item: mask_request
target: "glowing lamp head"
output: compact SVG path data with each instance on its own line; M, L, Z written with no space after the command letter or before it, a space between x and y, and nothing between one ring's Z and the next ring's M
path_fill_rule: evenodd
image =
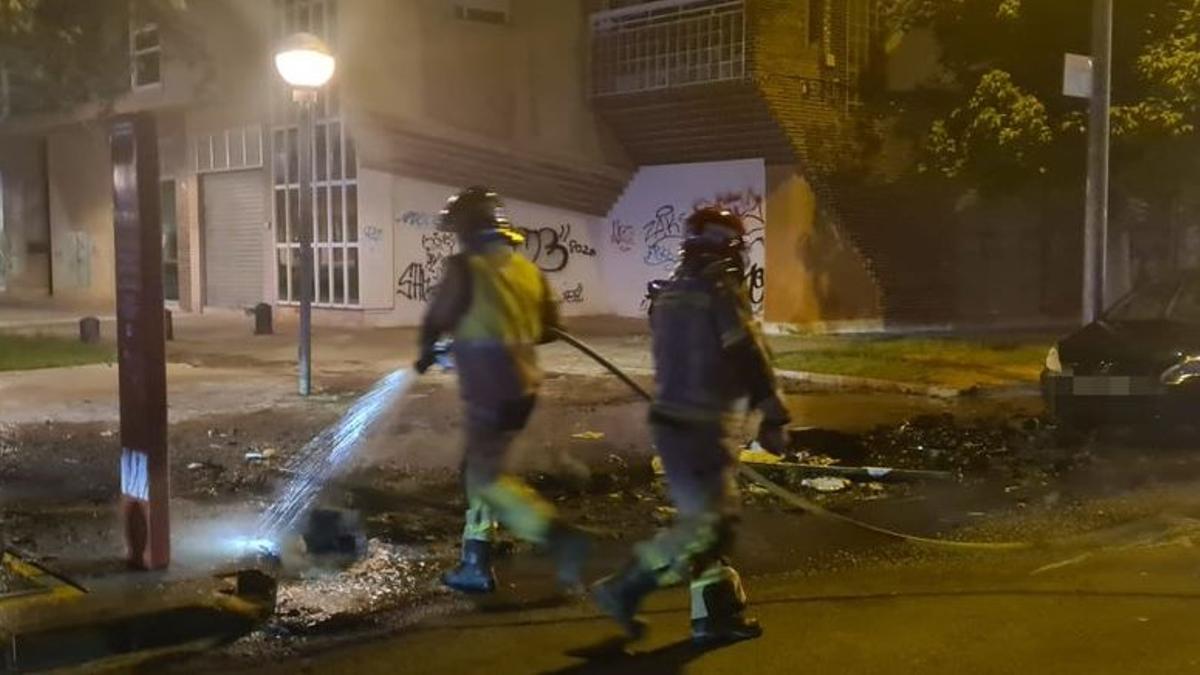
M291 36L284 41L274 57L275 66L282 78L293 87L301 89L317 89L327 84L335 72L335 60L327 45L317 36L307 33L298 33Z

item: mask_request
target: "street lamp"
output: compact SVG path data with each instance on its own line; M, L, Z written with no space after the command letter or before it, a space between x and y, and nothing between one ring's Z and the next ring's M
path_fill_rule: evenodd
M327 45L317 36L307 33L297 33L285 39L274 56L274 63L279 74L292 88L293 100L300 108L298 154L300 211L298 224L300 236L300 321L298 354L299 392L303 397L311 394L311 306L314 292L313 253L312 159L314 127L313 115L318 93L334 74L336 62Z

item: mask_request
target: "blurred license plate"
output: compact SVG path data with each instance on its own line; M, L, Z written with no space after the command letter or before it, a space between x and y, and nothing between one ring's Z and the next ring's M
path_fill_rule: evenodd
M1081 396L1115 396L1150 395L1159 393L1159 388L1153 378L1139 378L1123 376L1081 376L1073 378L1072 387L1072 393Z

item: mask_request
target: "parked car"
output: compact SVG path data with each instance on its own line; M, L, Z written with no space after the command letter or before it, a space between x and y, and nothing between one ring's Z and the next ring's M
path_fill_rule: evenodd
M1043 391L1049 412L1069 427L1086 428L1109 422L1200 422L1200 270L1180 274L1140 287L1112 306L1100 319L1061 340L1048 354L1042 377Z

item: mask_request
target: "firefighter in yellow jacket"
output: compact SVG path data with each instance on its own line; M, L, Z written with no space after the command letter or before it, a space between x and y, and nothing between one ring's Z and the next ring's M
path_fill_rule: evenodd
M497 522L523 539L539 544L557 561L559 584L569 588L579 587L582 564L590 545L587 537L561 520L553 506L518 478L504 471L508 452L517 434L524 428L534 407L542 378L536 355L536 346L554 340L550 329L559 327L558 305L541 270L514 249L522 238L502 215L499 195L484 187L469 187L450 199L441 214L438 228L459 235L459 253L447 259L442 280L427 310L420 330L420 356L414 368L422 374L436 362L435 344L446 333L453 337L452 349L466 415L463 475L468 503L460 564L442 577L445 585L468 594L493 592L496 582L491 563L491 541Z

